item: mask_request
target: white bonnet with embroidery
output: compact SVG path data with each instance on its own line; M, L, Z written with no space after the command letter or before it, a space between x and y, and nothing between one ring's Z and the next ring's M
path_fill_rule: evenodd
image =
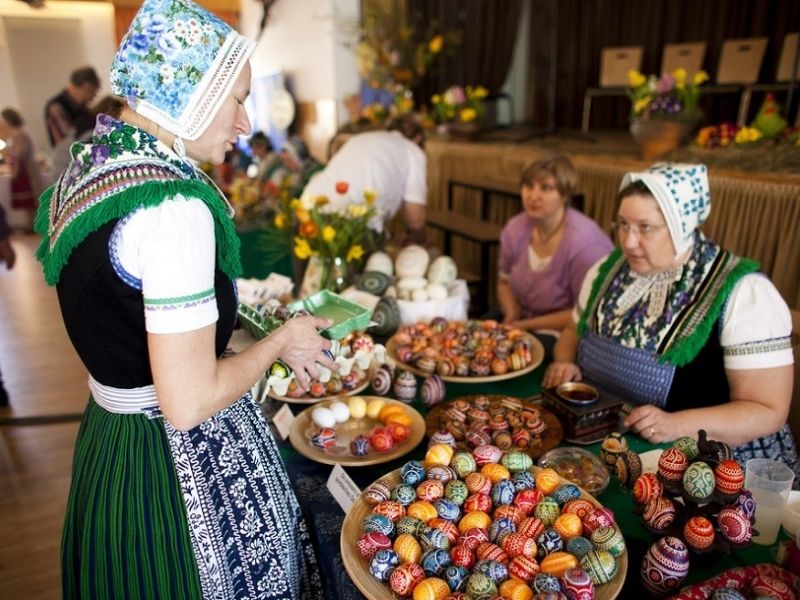
M664 216L677 255L684 253L693 243L694 231L704 223L710 213L711 203L707 167L703 164L658 163L650 167L647 171L627 173L623 178L620 188L621 191L633 182L640 181L648 188L656 200Z
M124 97L132 109L180 138L194 141L204 132L217 113L255 48L255 43L239 34L223 21L190 0L145 0L132 22L115 56L110 73L110 82L113 93Z

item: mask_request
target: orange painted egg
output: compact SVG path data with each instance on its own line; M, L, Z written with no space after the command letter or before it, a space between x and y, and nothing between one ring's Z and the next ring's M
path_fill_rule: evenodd
M413 590L413 600L444 600L450 593L450 588L444 580L436 577L432 577L423 580L416 585Z
M464 533L473 528L487 529L491 523L491 518L487 513L479 511L471 512L464 515L458 525L460 533Z
M636 503L643 506L653 498L663 495L663 486L655 474L650 471L641 475L634 484L633 491L633 498Z
M578 559L573 555L563 551L557 551L549 554L541 561L540 566L541 572L549 574L561 578L568 569L576 568L578 565Z
M581 535L583 530L583 524L579 516L571 513L558 515L553 525L554 529L558 532L565 541Z
M384 428L375 428L370 435L370 445L378 452L384 453L391 451L395 444L395 441L390 432Z
M421 546L414 536L405 533L397 536L394 542L393 549L402 563L417 563L421 557L422 553Z
M438 512L431 502L419 500L410 504L406 510L408 515L416 518L427 524L433 519L438 517Z
M520 555L512 559L509 565L509 574L513 577L527 583L531 581L532 578L540 572L540 567L537 561L522 555Z
M550 468L544 468L535 477L536 486L543 494L548 495L552 493L560 484L560 477L554 469Z
M715 534L713 525L710 520L702 516L692 516L686 523L683 530L683 537L689 547L696 550L706 550L710 548L714 541Z
M740 464L736 460L728 459L719 463L714 471L716 484L715 486L718 491L727 495L735 494L741 490L744 484L744 472Z
M485 561L494 560L506 565L509 561L509 557L501 547L495 544L488 542L484 542L477 547L476 554L478 560Z
M373 507L373 513L383 515L389 518L394 522L406 515L406 510L404 506L398 502L389 500L381 502Z
M386 423L387 427L393 423L397 423L401 424L410 429L413 421L411 416L405 412L401 414L392 414L389 418Z
M490 493L492 485L491 480L481 473L475 472L467 476L465 480L468 490L471 494L480 493L487 495Z
M533 596L533 591L528 585L521 581L512 578L505 581L499 586L499 592L501 597L505 600L532 600Z
M517 556L522 555L535 559L537 554L537 545L534 539L519 533L511 533L503 538L501 545L503 549L509 557L513 558Z
M513 505L502 505L497 507L492 515L495 520L505 517L510 518L514 523L516 527L525 517L525 514L517 507Z
M433 465L449 465L454 453L454 450L451 446L443 444L435 444L429 448L426 454L424 462L426 468L427 468Z
M579 498L567 502L562 508L562 513L566 513L575 514L583 520L587 515L595 510L596 506L590 501L583 498Z
M379 420L383 422L383 423L387 423L393 415L400 415L405 414L404 408L398 404L385 404L380 410L378 416Z
M508 468L496 463L488 463L481 468L481 474L485 475L493 485L499 481L512 478Z
M435 479L426 479L419 484L416 489L417 496L420 500L432 502L443 497L444 493L444 485L442 481Z

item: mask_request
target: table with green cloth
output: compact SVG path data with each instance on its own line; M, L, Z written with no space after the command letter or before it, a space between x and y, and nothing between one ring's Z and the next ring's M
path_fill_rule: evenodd
M326 485L332 467L309 460L294 450L288 440L280 443L282 455L309 525L320 558L323 577L325 581L326 599L346 600L363 598L347 574L343 564L340 549L340 535L345 514L328 491ZM623 489L613 476L610 485L603 493L596 496L598 501L612 510L628 544L628 572L621 597L647 597L639 581L639 568L646 549L658 538L645 529L639 516L633 513L635 507L630 490ZM472 394L498 394L526 398L539 394L544 367L540 367L534 371L520 377L495 383L446 384L446 401ZM773 561L773 547L754 545L727 555L707 557L702 561L693 556L691 569L685 584L700 582L732 567ZM363 467L346 467L346 471L362 491L371 483L410 460L424 458L428 442L426 437L414 450L402 457L386 463ZM655 446L641 439L632 432L625 435L632 450L639 453L668 445ZM263 406L268 419L283 405L279 402L269 399ZM428 412L427 407L417 399L412 406L424 415ZM290 404L292 410L296 415L309 405ZM582 447L599 455L599 443ZM361 395L371 395L373 391L369 387ZM418 390L423 380L418 377Z
M264 230L260 229L242 230L237 231L241 244L242 277L248 278L265 279L272 272L291 277L293 273L292 255L289 249L282 251L267 247L268 243Z

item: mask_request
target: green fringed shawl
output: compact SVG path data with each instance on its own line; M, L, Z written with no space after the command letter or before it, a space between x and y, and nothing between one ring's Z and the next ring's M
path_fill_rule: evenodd
M744 275L757 271L759 266L756 261L739 257L725 250L720 249L695 296L688 306L684 308L671 326L659 349L659 361L679 367L690 363L706 344L729 296L735 285ZM627 263L620 248L616 248L599 268L598 274L593 283L589 299L578 324L578 334L582 335L588 326L593 328L599 304L610 284L620 271Z
M50 285L56 285L72 251L90 234L108 222L121 218L138 209L157 206L163 201L179 194L189 198L201 199L210 210L214 220L217 256L220 269L233 280L241 274L240 243L232 221L226 212L224 201L212 187L200 179L176 179L167 181L162 180L139 183L109 195L94 203L88 202L87 207L69 222L57 234L53 225L58 216L54 214L53 197L58 185L48 188L41 196L35 227L43 237L36 254L37 259L43 264L45 280Z

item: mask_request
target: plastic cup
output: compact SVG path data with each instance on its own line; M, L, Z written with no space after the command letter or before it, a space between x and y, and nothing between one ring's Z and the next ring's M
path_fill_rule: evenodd
M762 545L770 545L776 541L784 510L794 477L793 471L782 462L769 459L758 458L747 461L745 472L745 487L750 490L756 503L755 520L754 528L760 533L752 538L754 543Z

